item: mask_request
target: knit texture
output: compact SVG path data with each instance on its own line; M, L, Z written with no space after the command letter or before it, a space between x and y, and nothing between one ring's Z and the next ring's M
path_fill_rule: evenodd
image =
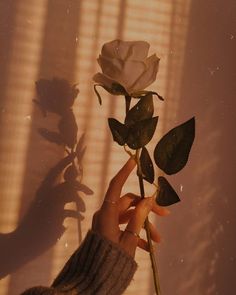
M137 265L133 258L116 244L110 241L94 231L89 231L85 239L81 245L70 258L55 280L50 288L38 287L32 288L24 292L22 295L57 295L61 294L74 295L96 295L117 295L122 294L129 284L137 268Z

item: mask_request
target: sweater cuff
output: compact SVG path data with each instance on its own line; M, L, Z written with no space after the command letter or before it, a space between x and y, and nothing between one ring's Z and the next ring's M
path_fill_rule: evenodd
M68 261L52 285L55 288L59 291L70 293L72 290L81 295L95 294L100 295L108 294L111 295L117 295L122 294L129 284L137 268L137 264L132 257L115 243L112 242L94 231L90 230L80 247L79 247Z

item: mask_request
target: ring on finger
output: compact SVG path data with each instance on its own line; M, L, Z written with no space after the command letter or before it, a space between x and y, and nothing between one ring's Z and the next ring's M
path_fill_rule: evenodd
M140 238L139 234L133 231L126 229L125 228L125 232L126 232L133 235L134 236L138 238Z

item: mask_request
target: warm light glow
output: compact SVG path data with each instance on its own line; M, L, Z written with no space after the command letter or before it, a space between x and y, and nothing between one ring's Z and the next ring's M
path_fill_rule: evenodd
M103 106L99 106L93 91L92 77L99 69L96 59L101 49L102 44L113 39L120 38L127 40L146 40L151 44L150 53L156 53L161 58L161 62L157 80L150 88L166 98L165 106L156 99L155 105L160 118L157 137L159 138L168 118L174 120L177 112L185 43L188 21L188 9L191 1L141 0L119 1L111 0L93 1L80 1L80 7L77 33L73 38L76 49L73 64L72 82L77 82L80 92L74 108L79 128L79 135L86 131L86 140L87 150L84 161L84 181L96 193L92 196L83 196L86 203L87 210L82 225L82 232L84 237L90 226L93 213L101 203L109 180L117 171L126 160L127 156L122 148L113 143L107 124L107 117L122 118L124 110L124 100L118 97L112 97L102 90ZM2 111L3 125L1 129L2 138L0 145L1 169L0 173L1 199L0 232L8 232L14 229L18 222L22 194L25 169L25 163L28 146L32 144L28 139L34 123L31 115L41 116L33 112L34 83L41 74L61 76L67 78L66 74L69 69L63 69L67 56L62 54L61 62L54 67L40 72L42 47L45 25L47 21L47 1L28 1L18 2L15 17L15 28L12 40L10 59L6 73L7 77L5 107ZM62 237L53 248L53 254L50 250L24 268L23 273L27 271L27 267L36 271L23 279L23 285L49 284L78 245L78 225L76 220L66 219L63 225L68 228ZM125 293L127 295L148 294L150 289L151 273L149 257L145 252L137 251L137 259L139 266L139 270L135 276L134 281ZM129 179L127 187L124 191L132 191L138 193L137 180L135 175ZM8 282L12 279L8 277L0 282L0 294L7 294ZM41 282L40 271L49 268L50 276L43 277ZM68 0L67 14L69 18L72 11ZM52 148L49 153L60 153ZM58 50L52 47L52 56ZM16 286L22 291L19 283L16 279ZM73 204L65 208L75 209ZM151 186L147 193L154 192ZM67 49L71 44L64 44ZM40 183L41 178L34 182ZM68 30L67 35L73 34ZM33 170L37 173L37 166ZM56 41L59 36L54 36ZM33 187L32 192L37 188Z

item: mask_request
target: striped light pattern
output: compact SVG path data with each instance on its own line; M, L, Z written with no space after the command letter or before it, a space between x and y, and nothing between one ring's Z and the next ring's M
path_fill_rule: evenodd
M38 184L48 170L62 155L60 148L47 144L37 135L36 128L46 124L39 111L34 108L32 101L35 95L34 82L41 77L49 78L54 76L67 78L73 83L78 83L80 92L74 107L80 135L85 131L87 150L84 161L84 182L96 193L92 196L83 196L86 203L85 219L81 223L83 237L90 227L93 213L99 208L110 179L126 160L127 156L121 147L113 142L107 126L107 117L124 118L124 101L122 97L112 97L102 90L103 106L99 106L93 91L92 77L99 69L96 59L104 43L117 38L128 40L147 40L151 45L150 54L157 53L161 60L157 81L149 89L157 91L166 98L165 103L155 101L156 112L160 117L158 131L149 147L153 149L155 142L170 119L174 121L177 110L186 35L190 0L146 0L93 0L87 1L65 0L49 1L24 0L10 2L9 6L1 4L7 13L14 8L12 19L13 24L9 38L9 52L4 72L3 99L1 103L0 128L1 139L0 144L0 185L1 189L0 216L0 233L7 233L13 231L28 208ZM17 294L27 287L39 284L49 284L78 245L78 221L69 218L64 221L64 225L67 229L61 239L49 250L0 281L0 294ZM132 283L125 293L126 295L137 294L152 294L151 269L148 254L138 250L136 256L139 268ZM137 179L134 173L128 181L123 193L130 191L138 193ZM75 210L74 204L67 204L65 208ZM34 154L33 161L29 161L29 152ZM153 191L153 187L147 187L147 194ZM39 165L40 161L46 161L46 165ZM55 117L49 123L55 124ZM6 33L11 27L5 26Z

